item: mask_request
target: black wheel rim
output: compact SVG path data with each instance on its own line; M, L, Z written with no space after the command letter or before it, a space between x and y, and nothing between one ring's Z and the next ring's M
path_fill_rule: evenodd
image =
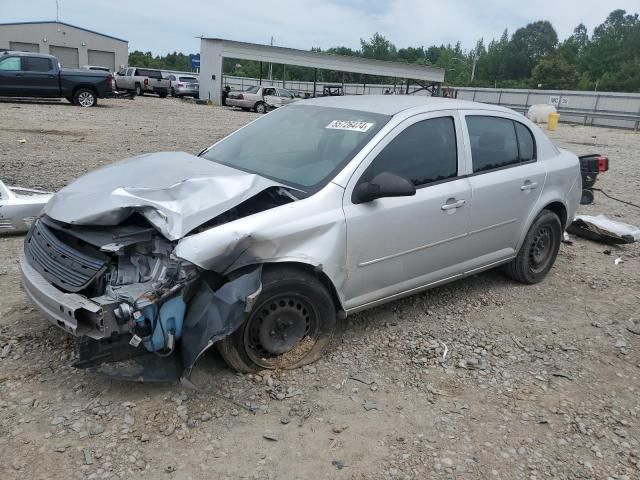
M539 273L545 270L548 265L552 255L555 242L555 235L552 229L547 226L540 226L535 235L529 251L529 266L534 273Z
M307 337L315 338L318 326L318 316L316 310L305 296L295 293L287 293L269 298L255 308L247 322L243 337L245 351L253 363L266 368L274 368L282 357L293 350L301 341Z

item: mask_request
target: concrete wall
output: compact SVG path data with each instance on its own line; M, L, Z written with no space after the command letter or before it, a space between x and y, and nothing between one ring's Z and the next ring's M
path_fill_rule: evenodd
M0 48L9 50L11 42L18 42L38 44L40 53L50 54L50 45L74 48L78 48L79 66L88 65L88 50L101 50L115 53L115 66L117 70L120 65L128 65L128 45L126 41L116 39L61 23L45 23L0 24Z

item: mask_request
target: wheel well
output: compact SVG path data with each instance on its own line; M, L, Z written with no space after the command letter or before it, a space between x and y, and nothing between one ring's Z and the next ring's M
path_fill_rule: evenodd
M327 274L319 268L313 266L313 265L297 262L276 262L274 263L265 263L262 268L271 269L276 269L280 267L293 267L312 275L319 279L329 292L332 298L336 312L342 311L342 303L335 287L335 286Z
M78 90L83 89L88 89L92 91L96 96L97 97L98 96L97 91L93 85L77 85L73 90L72 96L73 95L75 95Z
M555 213L560 218L562 227L564 232L567 226L567 211L564 205L560 202L553 202L544 207L544 209L549 210Z

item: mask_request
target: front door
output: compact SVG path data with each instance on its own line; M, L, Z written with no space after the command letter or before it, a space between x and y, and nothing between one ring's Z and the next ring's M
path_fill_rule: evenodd
M407 120L394 129L371 153L356 172L347 186L343 202L347 225L347 261L348 279L345 289L346 309L353 310L457 276L460 272L460 264L467 258L463 246L471 203L470 187L467 179L460 176L465 164L457 153L462 151L462 135L458 115L453 112L439 112L435 114L423 114ZM365 203L354 203L353 191L360 182L367 181L385 171L399 175L413 182L416 187L416 195L407 197L381 198Z
M472 260L471 269L502 261L515 255L517 246L526 226L527 221L533 213L546 179L546 171L542 162L536 162L536 148L532 133L524 124L514 119L486 115L466 114L465 119L468 130L469 140L468 144L472 160L473 174L469 177L473 199L470 216L468 249Z
M23 84L23 74L21 57L15 56L4 56L0 58L0 95L11 96L17 96L20 94Z

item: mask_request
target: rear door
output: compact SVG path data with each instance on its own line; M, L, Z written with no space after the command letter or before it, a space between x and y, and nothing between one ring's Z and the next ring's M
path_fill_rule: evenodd
M28 95L47 97L58 97L60 93L58 71L53 59L49 57L34 57L28 56L23 58L23 94Z
M22 58L18 56L4 56L0 56L0 95L11 96L19 96L20 93L23 86L23 81Z
M472 173L469 178L472 190L473 204L470 210L469 235L468 250L474 266L479 267L506 259L514 256L524 224L536 205L546 180L546 172L543 161L538 163L534 138L530 130L514 116L510 118L492 113L478 113L469 111L464 113L468 136L467 146L472 162Z
M401 123L374 148L355 173L346 188L343 204L347 225L347 261L348 281L344 289L347 309L356 309L460 275L462 264L467 258L464 246L471 203L471 189L467 178L462 174L465 170L464 164L462 132L459 116L453 110L414 116ZM416 187L416 195L407 197L381 198L365 203L354 203L353 191L358 184L384 172L395 173L413 182Z
M279 95L276 88L270 87L265 87L263 90L263 94L264 102L268 105L272 107L278 107L282 105L282 100Z

